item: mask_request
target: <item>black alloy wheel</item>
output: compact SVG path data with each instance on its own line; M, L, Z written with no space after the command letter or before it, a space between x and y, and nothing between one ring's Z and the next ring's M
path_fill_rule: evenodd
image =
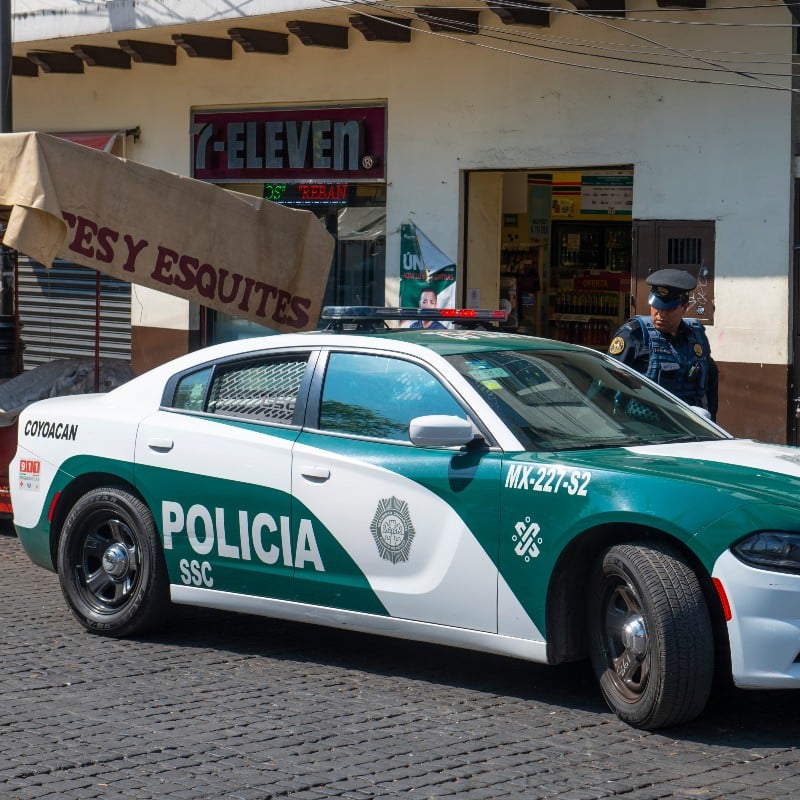
M65 520L59 544L58 571L63 594L75 617L91 632L116 637L140 633L153 627L163 616L169 606L169 584L160 541L152 515L146 505L132 493L116 487L104 487L89 491L76 502Z
M621 719L638 728L655 729L687 722L702 712L710 694L714 669L714 645L710 617L703 592L695 573L679 554L657 543L632 543L613 546L604 552L594 568L590 586L589 615L590 657L606 703Z

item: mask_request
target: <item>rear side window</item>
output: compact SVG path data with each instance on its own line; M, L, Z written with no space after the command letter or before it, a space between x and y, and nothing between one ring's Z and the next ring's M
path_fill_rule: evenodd
M327 431L403 441L409 441L409 424L415 417L431 414L455 415L467 419L465 411L435 376L417 364L399 359L368 354L332 353L329 358L321 400L319 429Z
M172 405L175 408L193 411L204 411L205 398L212 371L211 367L188 375L181 379L177 387Z
M178 383L174 396L174 408L283 424L292 424L297 398L308 360L308 353L288 357L268 358L205 369L185 376Z

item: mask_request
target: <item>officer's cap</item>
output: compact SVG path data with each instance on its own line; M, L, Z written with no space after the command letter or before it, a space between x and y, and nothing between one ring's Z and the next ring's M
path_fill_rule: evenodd
M687 302L689 292L696 287L696 279L687 271L670 268L656 271L647 276L646 281L651 288L648 298L648 305L660 310L671 310L677 308Z

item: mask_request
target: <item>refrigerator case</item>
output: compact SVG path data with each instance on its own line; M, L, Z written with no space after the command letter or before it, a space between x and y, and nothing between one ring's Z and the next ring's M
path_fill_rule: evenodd
M539 244L521 244L502 248L501 254L500 295L500 307L505 309L510 315L502 327L524 333L538 334L537 306L537 298L541 288L540 265L542 249Z
M548 335L553 338L604 349L617 329L627 319L632 245L630 223L576 223L565 222L552 224L552 235L550 284L548 288Z

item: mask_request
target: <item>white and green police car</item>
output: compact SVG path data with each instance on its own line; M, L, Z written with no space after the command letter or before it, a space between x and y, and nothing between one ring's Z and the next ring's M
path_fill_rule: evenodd
M605 699L622 720L649 729L688 721L703 711L715 677L753 688L800 688L800 451L736 439L646 379L601 353L555 341L470 329L368 329L369 310L345 309L330 330L232 342L195 352L142 375L108 394L46 399L27 408L20 418L18 449L10 468L14 519L21 542L34 563L57 570L68 606L87 630L115 637L139 633L163 620L171 602L213 607L451 645L552 664L590 657Z

